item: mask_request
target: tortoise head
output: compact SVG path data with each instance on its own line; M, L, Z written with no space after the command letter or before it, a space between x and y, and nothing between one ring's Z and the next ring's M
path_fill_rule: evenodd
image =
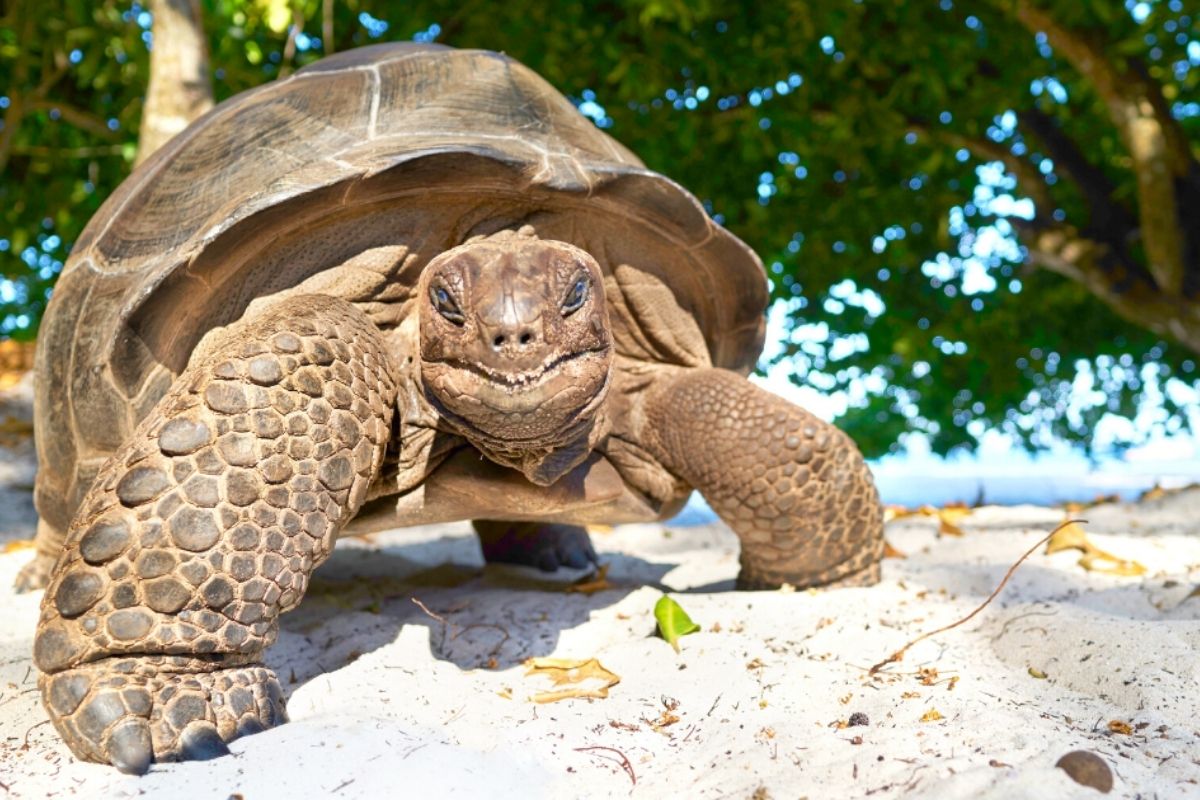
M434 258L423 272L418 289L422 376L428 398L465 437L510 451L555 448L574 441L591 427L608 389L613 363L613 349L601 270L595 259L583 250L564 242L539 239L529 226L473 239Z

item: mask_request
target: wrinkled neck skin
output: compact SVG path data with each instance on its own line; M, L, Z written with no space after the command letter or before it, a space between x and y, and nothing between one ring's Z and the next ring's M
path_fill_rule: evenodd
M437 412L444 427L466 439L492 461L518 469L535 485L549 485L583 461L605 431L604 407L613 372L613 347L600 267L589 254L567 243L539 239L530 227L475 239L435 257L423 272L418 291L421 383L425 401Z

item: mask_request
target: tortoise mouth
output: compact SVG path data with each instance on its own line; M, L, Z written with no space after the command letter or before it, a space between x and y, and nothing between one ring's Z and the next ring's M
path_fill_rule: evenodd
M526 370L507 370L494 367L479 362L454 359L442 362L458 370L473 373L486 381L490 381L515 391L533 390L566 368L571 362L591 356L603 355L607 353L608 347L549 357L542 364Z
M590 425L607 394L612 372L611 349L604 348L559 355L534 368L518 371L504 370L471 361L424 361L422 371L426 396L446 421L468 438L507 448L524 448L556 446L575 439L582 428Z

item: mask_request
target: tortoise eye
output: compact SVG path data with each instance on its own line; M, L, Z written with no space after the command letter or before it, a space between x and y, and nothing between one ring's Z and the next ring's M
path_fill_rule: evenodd
M465 318L449 291L441 286L433 286L430 292L431 302L440 315L453 324L461 327L465 322Z
M574 283L564 299L561 308L563 316L568 316L581 308L587 298L588 283L587 279L583 277L579 277Z

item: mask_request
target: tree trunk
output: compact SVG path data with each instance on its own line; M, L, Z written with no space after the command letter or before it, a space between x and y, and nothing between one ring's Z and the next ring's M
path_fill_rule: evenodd
M146 160L160 147L214 105L207 44L204 34L199 0L150 0L149 7L153 16L153 43L150 62L150 75L139 135L139 145L135 166Z

